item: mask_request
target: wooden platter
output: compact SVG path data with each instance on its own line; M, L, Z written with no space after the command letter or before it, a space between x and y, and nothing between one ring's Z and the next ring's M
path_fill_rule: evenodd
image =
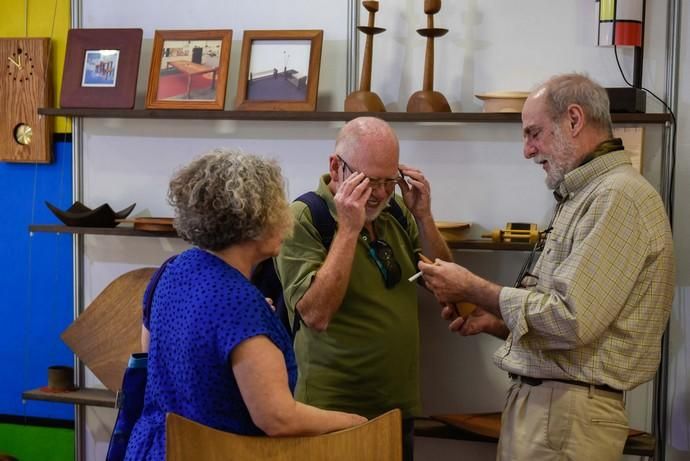
M134 229L142 231L155 232L164 232L166 233L175 232L173 224L174 218L168 217L139 217L131 219L117 221L121 223L128 223L132 224Z

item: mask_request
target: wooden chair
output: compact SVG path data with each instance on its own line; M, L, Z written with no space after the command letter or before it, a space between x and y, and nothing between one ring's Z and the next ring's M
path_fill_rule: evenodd
M400 461L402 457L401 413L396 408L362 425L332 433L308 437L282 437L244 436L217 430L190 420L173 413L168 413L166 420L166 461L187 461L191 459L199 459L207 461L250 461L263 460L278 461L317 460L340 461Z

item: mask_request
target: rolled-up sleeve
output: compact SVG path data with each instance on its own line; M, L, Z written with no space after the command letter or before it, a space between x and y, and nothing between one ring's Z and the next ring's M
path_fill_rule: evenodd
M293 236L285 241L278 256L275 260L275 265L283 287L284 299L288 308L294 313L295 306L309 288L316 273L321 268L328 252L321 241L318 231L311 222L311 217L307 206L300 202L294 202L291 207L295 220Z

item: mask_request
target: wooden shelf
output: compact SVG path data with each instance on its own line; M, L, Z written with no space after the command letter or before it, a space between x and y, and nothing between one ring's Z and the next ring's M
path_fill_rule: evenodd
M111 228L89 227L81 227L58 225L29 225L29 232L54 233L85 234L103 235L124 236L166 238L180 238L175 232L155 232L136 230L130 226L119 226Z
M430 418L415 418L415 425L414 432L415 436L479 442L494 443L498 442L498 438L483 435L446 424ZM650 457L654 456L656 443L655 437L651 434L644 432L629 435L624 446L623 454L629 455Z
M414 421L414 435L420 437L438 438L491 443L497 443L497 439L493 437L483 435L446 424L430 418L422 417L417 417Z
M46 225L37 225L29 225L29 232L78 234L101 235L141 237L168 238L180 238L175 232L151 232L136 230L129 226L118 226L113 228L81 227L67 226L54 224ZM450 248L460 250L479 250L502 251L531 251L534 244L524 243L497 243L487 240L464 240L460 241L447 242Z
M474 113L468 112L428 113L386 112L381 113L361 112L339 112L335 111L317 112L271 111L225 111L203 110L157 110L135 109L83 109L39 108L38 113L43 115L58 116L68 116L94 118L145 119L189 119L212 120L282 121L304 121L308 122L323 121L348 121L362 115L374 115L390 122L472 123L519 123L521 119L521 113ZM612 115L613 123L636 124L660 124L672 121L669 113L617 113Z
M464 240L447 242L450 249L476 250L509 251L532 251L534 244L528 243L512 243L494 242L487 239L485 240Z
M27 400L32 400L47 401L59 403L77 404L102 407L115 408L116 397L114 392L106 389L88 388L83 388L75 391L58 393L46 392L37 389L26 391L22 393L22 399Z

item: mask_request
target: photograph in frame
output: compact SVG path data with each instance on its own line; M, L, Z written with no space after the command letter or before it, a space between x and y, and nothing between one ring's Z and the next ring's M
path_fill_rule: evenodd
M135 106L136 88L143 31L139 29L70 29L68 33L63 76L60 98L60 106L64 108L94 108L131 109Z
M120 50L86 50L83 69L82 83L82 87L115 87L117 80L117 72Z
M244 35L236 104L237 110L279 110L312 111L316 110L316 103L323 32L319 30L267 30L265 31L245 31Z
M307 101L307 87L311 41L305 40L256 40L252 43L249 75L246 99L250 101L269 101L273 100L294 101Z
M230 50L231 31L156 31L147 97L147 108L223 109L225 97Z

